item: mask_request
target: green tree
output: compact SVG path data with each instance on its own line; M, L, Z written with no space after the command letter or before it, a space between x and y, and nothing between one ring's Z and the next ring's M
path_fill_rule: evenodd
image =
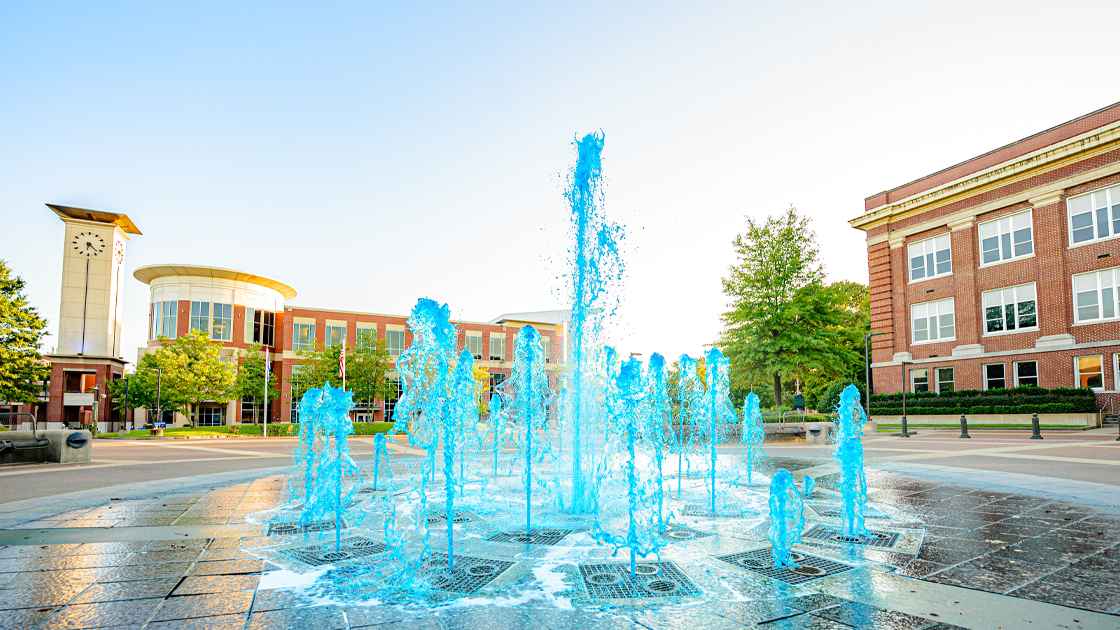
M384 340L372 339L363 339L360 347L347 350L346 360L347 374L346 387L354 392L355 401L363 401L372 404L380 400L391 399L394 393L388 374L394 367ZM328 383L336 387L343 386L340 370L341 345L332 345L324 348L317 346L311 350L300 350L298 355L301 362L297 367L298 376L293 380L292 395L292 404L297 404L309 387L321 387Z
M36 402L43 391L43 381L49 377L50 369L48 364L43 361L39 344L46 333L46 320L40 316L35 308L30 306L24 293L25 283L21 277L13 276L8 264L0 259L0 400L12 402Z
M239 366L237 378L237 387L238 397L242 399L251 398L259 402L265 394L265 349L260 344L254 344L240 352L241 362ZM274 371L269 370L266 402L271 402L279 398L278 379ZM268 408L267 403L264 408L266 414Z
M488 395L489 383L489 369L485 366L477 364L473 367L472 374L476 384L476 388L478 403L478 412L480 417L484 417L490 412L489 405Z
M732 383L738 387L767 378L773 382L775 404L782 405L783 381L807 376L830 379L840 377L857 358L845 343L848 314L839 297L840 291L824 284L824 270L819 261L819 249L808 219L791 207L779 217L768 217L763 223L747 218L747 231L736 236L733 245L738 259L723 282L724 293L731 299L730 310L723 315L724 331L719 342L732 363Z

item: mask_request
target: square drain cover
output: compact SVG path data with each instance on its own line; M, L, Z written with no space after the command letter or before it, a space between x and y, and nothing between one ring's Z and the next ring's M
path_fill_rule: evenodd
M454 523L459 524L475 522L481 519L475 515L468 512L455 512L454 517ZM427 517L428 526L446 524L446 514L443 512L430 512Z
M284 523L270 522L266 535L271 536L300 534L333 530L335 529L335 520L323 520L301 525L297 523ZM343 521L342 526L343 529L348 526Z
M279 554L311 566L319 566L352 560L382 553L388 549L385 543L362 537L353 536L342 539L337 550L334 541L281 551Z
M718 511L714 512L706 505L694 504L686 504L680 511L680 515L703 517L726 518L743 518L743 512L722 512Z
M661 538L668 542L678 542L713 536L715 534L700 531L678 524L667 524L665 530L661 532Z
M446 569L448 562L448 554L432 553L425 561L419 573L429 581L434 588L441 591L462 594L473 594L494 580L515 564L515 562L456 555L454 557L454 570L449 574Z
M630 574L630 565L625 563L579 565L581 577L589 596L593 599L623 599L691 596L701 594L701 590L672 562L641 562L637 565L637 577L632 580Z
M852 569L854 567L815 556L794 551L791 556L802 568L774 567L769 547L761 549L716 557L721 561L788 584L797 584L833 575Z
M817 524L802 534L803 539L816 540L837 544L851 544L881 548L893 548L898 541L899 533L886 531L868 530L868 535L852 538L842 537L839 527Z
M540 528L542 529L533 529L529 535L522 531L502 532L496 533L488 537L487 540L493 542L502 542L523 544L544 545L555 545L568 535L574 530L562 529Z

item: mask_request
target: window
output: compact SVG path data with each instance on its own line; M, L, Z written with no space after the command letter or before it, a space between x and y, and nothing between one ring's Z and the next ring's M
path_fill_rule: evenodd
M984 312L986 334L1031 329L1038 329L1036 307L1036 285L1032 283L1013 287L983 292L982 297Z
M1030 210L979 224L979 232L981 252L981 265L987 265L1033 254L1032 215Z
M940 236L911 244L908 249L910 262L910 278L911 282L950 274L952 271L949 233Z
M403 394L403 383L401 379L395 379L392 383L392 388L389 396L384 403L384 412L383 421L389 422L396 420L393 416L396 403Z
M954 368L936 368L937 382L937 392L939 393L954 392Z
M341 345L346 335L346 330L345 326L337 326L327 325L325 328L325 347Z
M1120 268L1112 268L1073 276L1076 321L1081 322L1100 321L1116 319L1118 315L1117 302L1117 284L1120 280Z
M949 299L913 305L911 308L912 312L912 342L917 343L955 339L954 304L954 298Z
M293 368L289 378L290 390L290 402L291 422L299 422L299 405L304 395L311 386L306 374L306 366L296 365Z
M1067 203L1070 225L1071 245L1106 238L1120 234L1120 185L1114 187L1070 198Z
M911 379L911 390L914 392L929 392L928 369L914 369L910 371Z
M541 341L542 343L542 350L545 364L550 363L551 355L551 337L542 337Z
M505 336L492 336L490 337L489 352L489 361L505 361Z
M491 373L489 376L489 399L492 400L496 393L497 388L507 379L507 375L502 373Z
M356 350L361 351L371 351L376 349L377 345L377 332L376 328L356 328Z
M1076 387L1087 387L1097 389L1103 389L1103 365L1102 356L1098 355L1094 356L1078 357L1074 358L1077 380Z
M467 348L475 360L481 360L483 357L483 339L481 335L472 335L468 333L466 337L467 343Z
M250 308L246 308L246 343L252 343L259 344L263 346L270 347L274 345L275 314L271 312Z
M197 426L220 426L223 424L222 417L223 408L219 407L203 407L198 409L197 414Z
M229 304L213 303L212 331L211 335L213 340L228 341L232 340L232 331L233 305Z
M293 323L293 350L314 350L315 328L315 324L309 324Z
M262 405L258 402L258 398L253 396L244 396L241 401L241 423L259 424L263 417L263 412Z
M177 302L173 301L153 302L152 309L153 314L151 335L150 338L154 340L160 336L164 336L170 338L175 338L176 334L177 314Z
M984 389L988 390L993 389L1001 389L1006 387L1005 369L1005 365L1001 363L999 364L989 364L983 366L984 372Z
M205 333L209 333L210 314L210 302L197 302L191 301L191 317L190 324L191 330L197 330Z
M386 342L390 355L394 357L399 356L406 348L406 331L402 330L386 330Z
M1023 386L1028 385L1039 386L1038 370L1036 361L1024 361L1015 363L1015 382L1016 386Z

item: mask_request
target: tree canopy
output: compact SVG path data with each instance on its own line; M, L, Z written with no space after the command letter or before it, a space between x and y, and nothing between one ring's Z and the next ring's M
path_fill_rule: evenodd
M347 372L346 389L354 391L354 402L363 401L370 404L392 397L394 391L388 375L393 366L385 341L381 339L363 338L357 348L347 348L346 361ZM311 350L303 350L299 352L298 378L293 379L292 404L297 404L309 387L321 387L327 383L340 388L343 384L340 372L341 345L333 344L324 348L317 346Z
M847 376L862 359L853 348L853 340L867 324L862 305L866 300L866 286L844 281L827 286L815 234L810 228L808 219L792 207L780 215L760 222L748 217L746 232L738 234L732 243L738 258L723 281L724 293L730 298L729 309L723 316L724 331L719 342L732 364L732 386L741 390L753 383L773 382L775 403L782 405L782 380L825 381Z
M25 283L21 277L13 275L6 261L0 259L0 400L11 402L36 402L44 391L42 383L49 375L50 367L43 359L40 347L41 340L46 333L46 320L40 316L35 308L29 305L24 291Z

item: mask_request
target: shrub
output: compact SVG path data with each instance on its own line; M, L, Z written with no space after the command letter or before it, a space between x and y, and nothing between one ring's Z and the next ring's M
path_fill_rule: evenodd
M835 381L826 386L815 403L815 407L819 412L828 414L834 413L839 402L841 392L849 385L856 384L859 389L861 402L866 397L866 389L862 384L856 383L850 380L842 380L840 381Z

